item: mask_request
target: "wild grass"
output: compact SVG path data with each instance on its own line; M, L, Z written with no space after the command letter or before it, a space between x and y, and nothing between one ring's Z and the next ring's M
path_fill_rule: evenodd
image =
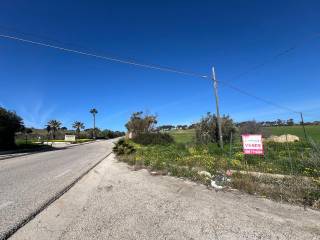
M239 146L230 153L227 145L223 151L215 144L201 145L177 143L168 145L151 145L145 146L129 141L122 140L121 144L117 144L115 149L119 160L126 162L138 169L143 167L147 168L151 171L156 171L162 174L169 174L175 176L188 178L192 180L208 184L208 179L203 179L198 173L201 171L206 171L213 175L220 173L224 173L229 169L234 170L231 186L251 194L259 194L277 200L313 206L319 204L320 192L320 152L317 144L314 146L304 142L290 143L291 154L287 152L288 144L268 143L265 146L268 152L268 157L262 156L247 156L243 155L242 150ZM256 176L251 174L255 172L262 173L270 173ZM282 174L281 177L271 174Z
M174 139L176 143L181 143L185 144L194 142L195 140L195 129L188 129L186 130L173 130L168 133L174 138Z
M265 128L270 129L271 133L271 134L276 135L290 134L298 136L301 140L305 139L304 132L302 126L298 125L294 125L296 126L281 126L267 127ZM320 142L320 125L307 125L305 127L308 138L309 137L315 141L318 142Z
M282 126L264 127L273 135L277 135L277 136L285 134L290 134L298 136L301 140L305 140L304 133L302 126L298 125L294 125L296 126ZM177 143L191 143L195 141L195 129L189 129L185 130L173 130L169 132L173 137ZM309 138L310 138L317 142L320 142L320 125L307 125L306 127L305 125L306 132ZM240 137L236 135L236 140L240 141Z
M297 176L290 176L282 178L278 178L264 175L260 176L255 176L248 174L239 173L235 173L232 177L232 181L229 183L232 187L251 194L258 195L278 201L282 202L286 202L293 203L305 206L309 206L320 210L320 181L312 178L308 178Z

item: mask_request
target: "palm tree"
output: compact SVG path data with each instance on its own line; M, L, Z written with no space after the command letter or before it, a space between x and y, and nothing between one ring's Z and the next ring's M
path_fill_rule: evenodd
M79 135L82 128L83 130L85 128L84 123L83 123L79 121L75 121L72 126L72 127L76 129L77 136L79 139Z
M49 140L51 129L50 125L47 124L46 126L47 134L47 143Z
M93 138L95 139L96 138L95 129L96 128L95 125L95 116L98 112L97 109L93 108L90 110L90 112L93 116L94 123L93 132Z
M61 125L61 122L57 120L50 120L47 124L47 129L51 129L49 130L52 131L52 134L54 140L56 136L56 132L60 129Z

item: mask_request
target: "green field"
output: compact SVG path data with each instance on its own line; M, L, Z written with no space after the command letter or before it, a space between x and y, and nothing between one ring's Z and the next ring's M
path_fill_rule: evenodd
M298 126L284 126L266 127L266 129L269 129L272 135L277 135L290 134L298 136L302 141L304 138L304 134L302 126L296 125ZM173 130L168 133L173 136L174 140L178 143L189 143L194 141L195 137L195 130L193 129L189 129L185 130ZM307 125L309 126L305 126L307 135L312 139L315 141L320 142L320 125Z
M195 138L195 130L193 129L189 129L185 130L173 130L168 133L174 138L175 142L180 143L185 143L183 144L194 142Z
M296 126L284 126L268 127L265 129L269 129L271 130L271 134L276 135L290 134L298 136L300 139L304 139L304 132L302 126L298 126L300 125ZM320 142L320 125L307 125L309 126L305 126L306 132L308 137L309 137L315 141Z

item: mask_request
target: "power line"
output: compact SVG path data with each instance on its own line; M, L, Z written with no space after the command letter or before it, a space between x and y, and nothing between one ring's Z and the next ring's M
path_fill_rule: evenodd
M93 57L105 60L110 61L146 68L162 71L169 72L197 77L209 79L210 77L207 75L186 71L170 67L165 67L153 64L146 64L131 60L127 60L120 58L91 53L90 52L73 49L51 44L40 42L18 37L10 35L0 34L0 37L7 39L23 42L44 47L46 47L77 54ZM271 101L267 99L257 96L234 85L229 82L225 81L219 81L218 82L223 84L228 87L244 95L248 96L272 106L282 109L298 114L301 112L295 110ZM291 47L277 54L272 58L273 60L290 52L297 48L298 44L293 47ZM265 66L270 60L263 63L255 65L254 67L237 76L240 77L258 68ZM319 32L316 37L320 36Z
M27 43L36 45L55 49L68 52L79 54L83 55L97 58L109 61L118 62L118 63L127 64L140 67L169 72L186 75L204 78L208 78L208 76L199 74L198 73L190 72L185 71L169 67L165 67L149 64L140 63L135 61L131 61L123 59L96 54L88 52L63 47L51 44L44 43L27 39L13 36L10 35L0 34L0 37Z
M311 36L304 39L300 42L284 50L279 52L272 57L270 59L263 62L255 65L247 70L233 77L230 78L232 79L236 79L248 74L252 71L259 69L285 55L293 51L299 47L307 42L316 38L320 37L320 33L316 33L311 35ZM295 110L279 104L273 102L267 99L257 96L242 89L230 83L230 81L218 81L218 82L223 84L228 87L236 91L260 101L278 108L298 114L302 113L300 112Z
M218 82L223 84L228 87L238 92L253 98L255 98L255 99L278 108L284 109L284 110L298 114L300 114L300 112L282 105L278 104L266 99L255 95L249 92L237 87L233 85L228 82L222 81L219 80Z
M263 67L283 56L295 50L299 47L312 40L320 37L320 33L317 32L305 38L299 42L293 45L292 46L281 51L276 54L269 59L265 61L254 65L250 68L245 71L230 78L231 79L235 79L240 78L250 73L251 72Z

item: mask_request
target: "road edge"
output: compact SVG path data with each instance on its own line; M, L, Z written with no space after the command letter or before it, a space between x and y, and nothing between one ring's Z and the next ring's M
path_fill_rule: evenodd
M33 150L25 152L19 152L11 153L13 155L11 156L1 158L1 156L2 156L6 155L6 154L1 154L0 153L0 161L9 159L14 158L30 155L46 152L59 150L72 148L75 147L82 145L93 143L97 142L95 141L89 141L91 142L87 142L76 144L72 144L69 146L64 147L60 149L56 148L46 148L35 150ZM20 154L21 155L16 155L13 154Z
M107 154L103 157L96 163L88 169L78 177L60 191L58 192L51 198L43 204L32 213L28 216L19 222L12 228L6 232L4 233L3 237L0 238L0 240L6 240L9 238L21 228L33 219L40 213L61 197L67 192L78 182L92 170L104 160L112 154L112 150L111 152Z

